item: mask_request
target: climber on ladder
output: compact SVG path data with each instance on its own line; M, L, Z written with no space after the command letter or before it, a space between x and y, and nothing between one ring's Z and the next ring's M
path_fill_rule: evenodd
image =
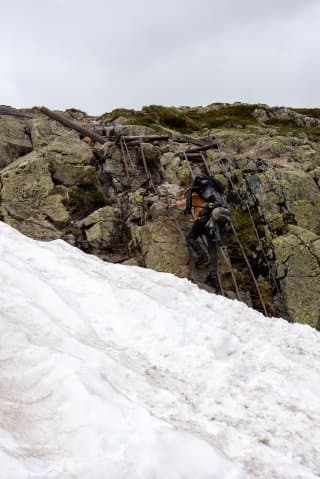
M223 231L226 224L230 221L231 217L230 210L224 192L224 187L218 180L211 176L195 177L192 186L187 190L185 200L177 200L177 206L185 206L185 214L189 214L193 213L194 222L192 227L186 236L187 243L197 255L196 265L199 266L208 263L208 275L206 279L206 283L218 290L219 286L217 275L217 246L224 247ZM197 240L202 235L206 240L209 257Z

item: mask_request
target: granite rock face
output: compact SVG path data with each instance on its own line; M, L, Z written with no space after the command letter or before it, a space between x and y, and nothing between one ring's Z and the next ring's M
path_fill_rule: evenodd
M16 159L32 151L32 145L29 126L27 121L20 118L16 118L11 116L4 116L0 116L0 170Z
M34 151L15 161L2 170L0 176L2 185L1 194L1 215L4 221L26 234L38 239L54 239L60 237L60 231L55 227L54 222L49 220L50 211L55 216L63 206L59 200L60 196L55 194L53 199L54 189L54 184L48 166L39 152ZM58 209L53 203L53 201L60 205ZM66 211L64 215L67 222L68 218Z
M265 219L272 231L283 228L286 218L290 218L290 222L297 225L310 230L316 234L320 234L320 218L319 214L320 192L312 176L298 169L289 168L285 166L281 168L269 169L265 172L257 175L252 183L252 189L259 204L261 214Z
M0 209L3 220L27 234L39 239L53 239L60 238L71 219L67 206L67 202L70 191L64 187L78 185L86 179L88 183L92 184L97 176L96 169L90 163L92 156L92 152L88 145L80 140L74 132L59 128L52 127L47 120L38 119L31 122L30 130L33 143L37 146L31 152L13 161L0 171L1 189L1 204Z
M0 115L0 218L29 236L44 240L61 238L86 251L108 261L137 265L186 277L205 287L206 267L195 269L193 254L186 248L185 235L193 222L174 206L177 199L182 198L194 175L214 174L226 187L233 214L233 221L270 314L280 314L288 319L318 327L320 314L320 140L320 121L312 110L306 114L286 108L271 108L264 105L216 105L200 108L182 108L146 107L140 112L121 110L97 117L91 117L73 108L65 113L86 127L106 136L105 145L96 144L34 110L29 118L19 118ZM241 298L254 307L262 309L255 286L236 239L230 229L225 232L234 275L239 285ZM219 266L224 288L228 297L235 297L233 280L227 262L220 255ZM218 145L186 158L182 153L214 140ZM121 135L131 138L125 145L118 141ZM167 135L168 139L152 139L153 135Z
M277 237L273 241L275 251L277 276L282 287L284 304L284 310L293 321L305 323L315 327L317 326L317 322L320 315L320 237L307 230L297 226L290 225L286 234Z

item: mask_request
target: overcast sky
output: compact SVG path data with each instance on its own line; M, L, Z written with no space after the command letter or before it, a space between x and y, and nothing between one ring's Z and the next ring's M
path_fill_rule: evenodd
M319 107L320 83L320 0L4 0L0 0L0 103L20 107L39 105L62 109L73 106L94 114L105 112L117 107L139 108L148 104L183 105L206 105L213 102L260 102L277 105Z

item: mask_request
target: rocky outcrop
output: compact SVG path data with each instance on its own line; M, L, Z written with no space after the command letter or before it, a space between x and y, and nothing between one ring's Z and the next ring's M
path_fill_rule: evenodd
M137 229L135 238L142 254L145 267L160 271L171 273L181 277L187 277L188 271L188 267L186 263L186 258L188 255L188 251L182 240L179 230L173 221L167 218L161 218L154 222L145 225ZM177 244L181 244L181 247L177 249Z
M26 234L38 239L48 240L63 237L69 227L73 217L77 215L79 207L83 201L83 207L86 212L88 207L94 210L97 203L101 205L105 203L103 195L99 190L99 176L95 167L91 165L93 154L91 149L85 142L81 141L76 133L65 129L46 119L41 118L28 121L34 150L12 162L0 171L1 191L1 203L0 210L2 219ZM94 197L92 206L90 202L90 196Z
M60 195L54 195L54 184L47 164L43 161L43 157L41 153L34 151L14 162L1 171L1 181L2 185L1 194L1 215L4 221L28 235L38 239L54 239L61 236L60 231L55 227L54 222L56 218L68 220L68 215L61 201L62 199Z
M181 153L204 142L216 140L219 146L204 152L206 165L226 187L233 212L233 220L270 314L280 314L290 320L317 326L320 313L320 245L320 221L318 211L320 200L320 142L317 135L318 119L282 107L277 109L261 105L212 105L206 108L166 109L162 107L148 107L139 112L123 110L95 118L73 109L64 113L107 138L102 146L33 111L30 118L0 116L0 215L2 219L29 236L46 240L61 238L108 261L132 264L191 278L203 288L206 269L195 269L193 259L185 245L185 236L191 220L174 207L177 198L181 198L191 182L190 166L194 175L206 174L206 167L201 156L190 156L188 161ZM235 237L229 231L226 235L235 276L239 284L241 299L261 310L254 284ZM234 286L228 265L221 256L219 263L224 289L229 297L235 297ZM169 140L148 141L147 135L168 134ZM173 132L169 125L193 130L192 135ZM126 147L119 145L120 134L133 137Z
M283 292L283 313L288 315L291 320L308 324L316 327L320 314L320 237L303 228L295 226L289 225L287 233L274 239L273 242L275 253L277 278L280 280L281 288Z
M253 113L254 117L263 123L269 122L273 120L284 123L292 122L297 126L301 127L320 126L320 120L316 118L297 112L289 108L283 107L270 107L266 105L261 105L255 109Z
M269 169L263 173L252 176L248 179L252 190L258 202L261 215L269 226L272 231L276 231L284 227L284 224L291 223L310 230L316 234L320 234L320 218L319 214L320 196L320 191L312 177L308 174L298 169L293 169L285 166L281 168Z
M104 259L114 262L120 262L128 259L127 250L127 241L124 229L121 223L121 209L117 206L104 206L76 223L75 226L78 246L84 250L97 255Z
M23 119L10 116L0 116L0 170L16 159L32 151L32 144L30 136L30 131L28 121Z

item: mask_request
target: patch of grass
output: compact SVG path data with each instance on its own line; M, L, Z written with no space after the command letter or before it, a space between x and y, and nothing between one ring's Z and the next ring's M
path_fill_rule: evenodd
M248 127L253 126L261 126L253 116L254 111L260 105L252 104L214 104L206 108L184 108L155 105L144 106L141 111L136 111L132 109L120 108L114 110L107 116L110 122L121 116L126 118L129 123L152 128L163 127L184 133L191 133L205 129L220 128ZM280 135L295 134L305 132L311 141L320 141L320 127L299 127L291 120L285 121L281 121L277 119L270 119L267 123L265 127L278 127ZM320 109L297 108L292 110L320 119Z
M140 126L144 126L152 128L155 126L155 122L153 118L149 116L140 116L136 115L132 120L132 124Z
M236 126L240 126L259 125L253 116L253 112L258 105L240 104L229 105L223 104L216 104L206 108L184 108L155 105L144 106L141 111L136 111L132 109L119 108L114 110L110 113L104 115L110 122L121 116L126 118L133 124L150 127L154 128L157 125L184 133L190 133L204 129L217 128L232 128Z
M181 131L186 131L187 127L187 122L182 113L177 109L170 107L166 107L158 105L151 105L149 106L143 107L142 111L155 121L157 123L168 128Z
M112 110L111 114L112 118L116 118L121 116L125 117L130 116L135 114L135 110L134 109L118 108L113 110Z
M142 111L152 118L156 122L163 126L187 133L207 128L221 128L219 127L231 128L239 125L244 127L248 125L256 125L257 121L252 114L257 105L237 104L239 105L219 105L215 108L201 109L194 108L182 109L171 107L166 107L158 105L152 105L144 107Z
M146 112L142 111L136 111L132 109L119 108L112 111L109 115L108 121L113 121L120 117L123 117L129 120L130 124L135 125L148 127L152 128L156 128L159 123L155 115L151 115Z
M220 107L203 111L191 110L186 113L191 120L203 128L218 128L222 127L229 128L239 125L244 127L248 125L256 125L257 121L253 116L253 111L256 109L257 105L238 104L240 105L224 105Z

